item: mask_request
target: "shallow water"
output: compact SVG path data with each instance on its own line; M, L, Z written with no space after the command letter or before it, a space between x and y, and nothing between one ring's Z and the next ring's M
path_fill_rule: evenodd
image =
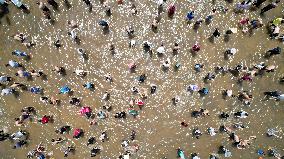
M46 147L48 152L54 151L53 158L63 158L62 149L72 142L76 147L75 155L70 154L69 158L89 158L89 152L92 146L86 147L88 137L93 136L97 137L106 129L110 139L103 143L98 141L97 145L101 145L104 149L96 158L116 158L124 151L120 144L123 139L128 139L132 130L137 131L137 138L132 144L139 144L140 150L130 158L176 158L176 149L180 147L189 157L190 153L198 152L201 158L208 158L210 153L217 153L219 145L226 145L232 152L232 158L257 158L256 150L260 148L266 150L270 147L275 147L283 156L284 152L284 138L268 138L265 133L268 128L277 128L282 130L284 126L284 104L273 100L269 101L264 100L263 91L276 90L284 91L284 86L278 83L278 79L284 75L284 54L279 55L268 60L262 57L266 50L283 44L269 38L264 27L254 31L252 36L242 35L240 28L237 34L233 34L228 42L224 42L223 36L217 39L214 44L207 40L216 26L223 32L232 27L237 27L237 21L245 15L252 19L259 17L259 11L253 12L246 11L245 14L235 14L231 11L234 5L218 0L214 6L210 1L194 1L176 0L177 12L172 19L167 18L166 13L162 13L162 18L156 34L151 31L150 25L157 12L157 5L154 0L150 1L135 1L138 11L138 15L134 16L130 14L130 1L118 6L115 2L109 3L112 8L113 16L106 17L100 2L93 2L93 12L89 13L85 4L80 1L70 0L72 7L68 10L60 2L59 11L54 11L50 8L55 19L54 26L44 20L35 2L31 1L25 2L31 10L31 14L24 14L12 5L9 6L10 13L1 19L0 36L1 73L12 75L18 70L4 66L11 58L24 64L27 70L41 70L47 74L47 81L36 78L32 81L27 81L14 76L15 81L21 81L28 86L40 86L44 88L44 95L50 97L58 93L60 87L66 84L71 87L74 92L74 97L83 97L83 104L91 107L95 113L105 104L111 105L113 109L110 113L110 118L98 121L98 126L90 126L87 119L78 115L79 109L68 104L69 97L65 95L56 95L62 102L60 106L46 105L39 101L40 95L34 95L27 92L20 92L20 97L6 96L0 96L1 116L0 127L5 127L11 132L21 129L29 130L30 136L29 146L15 150L11 149L12 143L8 141L0 143L0 150L1 158L24 158L28 151L32 149L42 141ZM244 82L242 86L237 84L237 78L229 74L224 75L218 74L215 80L205 84L202 79L208 72L212 72L215 66L223 66L234 67L240 63L249 66L263 61L268 64L274 64L278 66L275 72L267 73L262 77L255 77L251 83ZM144 107L137 118L133 118L129 115L124 121L113 118L115 112L128 110L128 102L131 97L138 98L129 91L132 86L149 89L151 82L158 85L157 94L149 96ZM241 150L231 147L232 143L224 132L212 137L206 134L207 127L217 128L223 123L229 125L240 121L249 127L235 132L242 138L246 139L252 135L258 136L247 149ZM38 116L49 115L54 115L55 122L44 125L27 121L24 127L15 127L13 119L20 115L20 109L25 106L35 106ZM185 21L185 14L193 8L197 17L205 18L214 7L219 5L230 7L227 14L218 11L211 24L207 25L203 23L196 33ZM50 139L60 136L54 132L55 128L66 124L86 130L84 138L76 140L72 138L72 134L62 136L69 140L65 143L52 146ZM252 106L245 106L235 98L223 100L221 92L225 89L232 89L235 94L243 90L247 90L253 94ZM157 49L163 42L167 52L164 57L159 57L154 53L152 58L143 52L141 43L146 40L153 43L153 50ZM68 35L67 19L77 21L80 29L79 37L82 41L80 45L75 44ZM13 39L12 35L18 32L23 32L36 41L36 46L28 49ZM190 83L208 87L210 91L209 95L202 98L197 93L191 94L185 90ZM240 110L246 110L250 115L245 119L234 119L232 114L227 121L219 119L218 114L223 111L233 113ZM128 47L129 39L124 32L124 28L131 24L135 31L135 39L138 45L133 48ZM270 11L262 18L264 23L282 15L283 1L277 8ZM175 72L172 66L167 73L161 69L161 63L169 57L173 65L177 60L183 66ZM32 57L28 62L11 55L11 51L17 49L31 53ZM193 119L190 113L201 108L209 109L211 115L204 118ZM97 24L100 19L106 19L110 24L110 33L105 35ZM238 48L238 53L230 60L224 60L224 50L232 47ZM84 63L80 61L76 48L85 48L90 59ZM67 74L64 78L51 71L55 65L66 67ZM72 72L76 69L82 69L90 71L85 78L75 77ZM201 46L201 51L194 57L190 52L190 48L197 41ZM148 75L146 82L139 85L134 79L144 72ZM204 135L199 139L192 137L191 132L196 127L200 128ZM138 66L135 73L129 73L127 64L135 60ZM81 86L87 82L94 82L96 91L88 91ZM49 43L57 38L61 39L63 46L58 50ZM172 56L171 50L176 41L181 48L177 56ZM195 63L201 63L205 65L201 73L195 73L193 67ZM101 100L102 95L107 89L111 94L110 100L106 102ZM114 43L116 47L116 54L112 56L108 49L109 43ZM171 99L178 94L182 100L176 106L172 105ZM114 80L112 84L105 81L104 76L108 72L112 74ZM185 128L180 126L180 121L184 121L190 125Z

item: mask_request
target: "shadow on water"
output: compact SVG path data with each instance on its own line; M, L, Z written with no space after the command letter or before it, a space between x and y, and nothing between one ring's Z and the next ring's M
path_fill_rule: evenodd
M109 34L110 31L109 26L103 28L103 33L104 35Z
M229 42L230 38L231 37L227 34L225 34L224 37L224 42Z
M212 35L208 38L209 42L214 43L215 38L214 37L213 35Z

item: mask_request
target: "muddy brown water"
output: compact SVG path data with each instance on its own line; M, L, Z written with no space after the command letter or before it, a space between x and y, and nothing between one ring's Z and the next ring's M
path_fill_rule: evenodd
M9 14L1 19L0 36L1 74L13 75L14 81L19 81L29 86L41 86L44 90L44 96L57 96L62 102L60 106L46 105L39 101L40 95L35 95L28 92L20 91L19 97L5 96L0 97L1 114L0 127L12 132L22 129L30 132L29 146L14 150L10 141L0 142L0 158L6 159L15 158L25 158L26 153L42 141L46 147L47 153L53 151L53 158L59 159L63 157L63 149L72 143L77 147L74 155L70 154L68 158L90 158L90 149L94 146L86 146L87 139L91 136L98 138L101 132L106 130L109 136L109 140L103 143L99 141L95 144L102 146L104 150L95 158L116 158L124 151L120 144L123 139L128 139L132 130L137 131L137 139L130 145L139 144L140 150L130 158L155 159L165 157L172 159L176 158L176 149L180 147L188 157L195 152L199 154L201 158L208 158L209 154L217 153L219 145L226 145L232 152L232 159L249 159L258 158L256 151L260 148L266 150L270 147L275 148L284 156L284 138L268 138L265 133L268 128L278 128L280 137L283 135L284 119L284 103L264 100L263 91L274 90L284 91L284 86L278 83L279 78L284 76L284 54L264 60L263 55L266 50L278 46L284 47L282 43L268 38L265 27L255 30L252 36L243 35L239 28L237 34L231 34L229 42L224 42L223 35L213 43L207 40L216 26L224 33L227 29L237 27L237 21L245 15L251 19L259 18L259 11L247 11L243 14L233 14L232 9L235 3L231 4L221 0L214 5L209 0L199 1L176 0L177 12L171 20L163 12L161 21L158 25L158 33L152 33L150 24L157 12L157 5L155 1L144 0L135 2L138 10L138 15L134 16L130 14L130 2L126 1L123 5L118 5L114 2L109 3L112 8L113 15L109 18L105 15L102 5L97 1L93 2L93 12L89 13L85 4L80 1L70 0L72 7L68 10L64 7L63 2L59 2L59 11L55 11L49 6L55 19L54 26L44 20L35 2L30 0L25 2L30 9L31 14L24 14L13 5L9 5ZM276 72L267 73L262 77L255 77L251 83L244 82L242 86L237 84L237 78L230 74L222 75L218 74L215 80L204 85L202 78L209 72L213 72L215 66L224 66L233 67L240 63L249 66L261 62L277 65ZM89 126L89 120L77 114L80 109L68 104L69 96L63 95L57 95L59 88L65 84L71 87L75 97L82 97L82 105L90 106L95 113L105 104L111 105L113 109L110 113L110 117L104 120L99 120L97 126ZM144 107L139 113L138 118L133 118L129 115L124 121L113 118L114 113L118 111L127 111L129 99L139 97L129 92L132 86L149 89L151 82L158 85L157 93L149 96ZM239 150L231 146L232 142L224 132L212 137L205 132L209 126L217 129L222 124L230 125L237 122L245 124L249 128L234 130L241 138L246 139L253 134L257 137L247 149ZM20 115L20 109L25 106L34 106L39 117L45 115L54 115L54 123L42 124L27 121L23 127L16 127L13 120ZM222 5L229 8L228 14L224 14L220 11L215 15L211 24L207 25L203 23L196 33L185 21L185 17L188 11L194 9L197 17L205 18L214 7ZM22 62L27 70L41 70L47 74L47 80L35 78L31 81L15 77L16 69L3 66L11 59ZM60 136L54 132L55 128L66 124L78 128L84 129L85 134L83 138L76 140L72 138L72 134L62 135L68 141L62 144L52 145L50 139ZM235 98L223 100L221 93L223 89L232 89L235 95L238 91L247 90L252 93L253 99L250 106L245 106ZM141 43L146 40L153 43L154 51L163 42L166 49L166 55L158 58L154 52L153 58L143 52ZM73 20L77 22L80 30L79 37L82 41L80 45L75 44L67 34L70 30L67 26L67 20ZM28 49L12 38L16 32L22 32L26 34L36 42L36 46ZM235 119L231 116L227 121L219 119L218 114L223 111L231 113L245 109L250 115L245 119ZM208 87L210 91L209 95L201 98L198 93L191 94L185 90L190 83ZM283 1L279 6L261 17L264 23L283 15ZM128 47L129 39L124 32L124 28L131 24L135 30L135 39L138 45L133 48ZM161 69L161 64L166 58L170 58L172 63L181 62L181 68L174 72L173 65L167 73ZM11 55L11 51L17 49L32 54L31 61L26 61ZM210 116L196 119L191 117L191 111L205 108L210 110ZM106 19L110 24L110 33L105 35L97 24L100 19ZM224 60L224 50L232 47L238 48L238 53L230 60ZM86 63L81 62L76 51L77 47L86 49L89 59ZM67 74L64 78L55 74L51 71L55 65L66 67ZM202 49L196 56L192 56L189 50L196 41L200 43ZM76 69L83 69L91 72L84 78L75 77L72 73ZM146 82L139 85L134 79L144 72L148 75ZM136 73L129 73L127 64L135 60L138 66ZM192 137L192 130L196 127L200 128L204 135L199 139ZM177 56L172 56L171 50L174 42L178 42L181 48ZM58 50L49 44L57 38L61 39L63 46ZM193 69L194 63L201 63L206 64L201 73L196 73ZM94 82L96 91L85 90L82 85L87 82ZM114 81L111 85L105 81L104 76L108 72L112 74ZM106 102L101 100L102 95L107 89L111 94L110 100ZM114 43L116 47L116 55L111 55L107 47L110 43ZM171 99L178 94L182 100L176 106L172 105ZM180 126L180 121L184 121L190 125L185 128Z

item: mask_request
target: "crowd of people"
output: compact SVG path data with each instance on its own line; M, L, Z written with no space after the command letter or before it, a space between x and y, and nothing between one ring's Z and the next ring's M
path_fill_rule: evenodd
M130 99L128 109L115 112L112 111L112 106L108 105L104 105L100 110L96 111L90 106L82 105L82 98L73 95L74 91L68 84L62 87L55 93L49 96L44 93L44 88L37 86L30 86L24 83L25 80L30 81L35 78L45 79L51 74L56 74L64 78L67 73L65 66L54 66L50 72L44 72L40 70L29 70L25 69L25 64L20 62L19 58L28 61L33 60L33 56L20 50L15 50L10 53L16 57L0 64L4 67L2 68L11 70L9 74L0 72L0 81L2 100L5 96L14 95L21 98L21 93L29 92L38 95L39 101L44 104L57 106L64 102L57 96L60 94L67 94L69 99L67 102L78 110L78 114L86 118L90 123L90 125L95 125L107 118L114 118L117 120L129 120L128 116L135 118L143 111L143 107L147 106L147 99L156 94L159 88L159 84L151 83L147 89L143 88L139 89L139 84L143 84L147 81L148 74L144 73L139 74L136 79L138 86L131 86L129 91L136 97ZM284 42L284 35L280 31L281 26L284 22L284 17L278 17L265 24L263 22L261 16L275 8L281 4L281 0L274 0L270 1L262 0L245 0L241 2L234 2L234 13L244 14L243 18L239 20L237 27L226 30L224 36L228 37L232 34L237 33L236 29L238 28L242 30L242 34L251 35L256 30L267 25L268 35L272 40ZM214 72L208 72L203 78L204 83L212 82L222 74L231 74L239 79L235 83L240 84L247 82L254 82L254 79L278 70L278 65L270 65L265 62L260 63L247 65L241 64L231 68L224 66L208 66L214 68ZM192 136L197 139L200 139L205 131L207 135L214 136L218 133L227 133L234 146L238 149L245 149L251 145L257 138L256 136L251 136L247 138L239 136L234 130L246 128L243 124L235 123L231 125L220 125L220 128L209 127L205 130L195 127L192 132ZM85 142L87 146L93 146L98 140L102 143L112 139L108 135L107 130L101 130L101 134L99 137L91 136L85 141L84 135L88 130L66 124L54 130L61 137L49 139L53 145L61 144L66 141L64 134L72 133L73 138ZM35 107L29 106L22 107L19 117L15 117L15 126L21 127L28 124L32 121L38 124L52 124L57 121L53 114L46 114L39 116ZM174 3L169 3L165 0L157 0L157 6L158 14L149 26L154 33L159 34L157 31L162 23L160 18L164 11L169 18L174 18L178 11L177 6L178 1ZM184 13L187 23L193 23L193 29L198 29L204 22L208 24L214 21L214 18L220 9L224 14L229 12L229 8L219 7L213 8L211 13L203 19L196 16L195 10L193 8L188 13ZM28 132L24 130L20 130L14 133L1 131L0 132L0 142L9 139L13 142L13 148L17 149L27 145L31 140L29 140L29 134L34 132ZM124 151L116 158L123 159L127 159L138 152L141 147L133 141L140 135L133 129L128 135L127 139L122 139L121 145ZM52 24L56 21L52 14L60 9L59 4L56 0L48 0L35 2L43 17ZM242 90L235 92L229 88L222 91L223 98L235 98L248 107L252 104L253 94L248 90ZM159 57L164 57L167 52L164 44L161 42L155 51L152 43L148 41L143 41L142 46L143 50L152 57L154 53ZM29 49L37 46L36 42L30 39L28 35L19 31L13 36L15 44L20 43ZM29 159L34 157L41 158L51 157L53 155L47 153L44 144L40 143L26 154ZM78 46L82 42L78 34L79 30L78 25L75 21L68 21L68 27L70 31L66 33ZM192 94L197 93L202 97L205 97L212 92L208 87L195 84L191 84L185 89ZM284 101L284 93L279 90L268 90L260 93L268 100L274 100L278 102ZM219 114L220 120L226 120L231 117L238 118L249 118L249 113L243 110L237 110L231 114L225 110ZM281 58L282 50L281 45L268 49L263 55L264 59L269 60L275 56ZM165 73L174 65L174 69L178 71L182 64L178 62L174 63L169 57L161 63L161 67ZM221 145L217 147L219 154L210 154L209 159L218 159L223 153L225 157L231 157L232 154L228 147ZM129 38L129 47L132 48L139 44L133 38L136 32L132 26L128 26L123 30ZM208 109L203 108L191 112L192 118L205 118L212 115ZM0 1L0 17L9 14L8 7L15 1ZM229 48L223 52L225 60L232 59L239 52L238 48ZM102 28L102 32L107 33L112 27L109 21L102 19L96 24ZM224 34L219 28L212 28L212 33L208 40L212 42ZM103 150L103 146L97 144L90 149L90 157L94 157L100 154ZM96 91L96 84L90 81L86 81L83 85L78 86L87 91ZM112 16L112 7L105 1L101 0L101 6L108 17ZM79 47L77 50L81 62L88 61L88 54L84 48ZM73 69L73 75L82 78L92 73L86 70ZM66 157L76 151L76 145L70 144L65 149L62 156ZM249 10L259 12L260 15L258 19L251 19L244 13ZM194 54L198 54L203 47L197 42L189 49ZM116 82L115 77L110 73L104 74L104 80L111 84ZM200 63L196 63L192 70L198 73L203 71L206 64ZM181 46L177 42L173 42L172 51L173 56L178 55ZM280 154L272 148L267 151L267 155L283 159ZM130 73L135 73L138 65L135 61L129 63L128 68ZM110 100L113 94L109 91L104 91L101 100L106 101ZM182 101L179 95L173 95L172 100L172 105L177 106ZM116 43L110 43L108 48L109 54L115 54L116 50ZM186 159L185 151L178 147L177 152L177 156L182 159ZM87 6L90 13L94 9L91 0L82 0ZM134 1L131 0L131 13L135 16L138 11ZM279 137L276 130L270 128L267 132L268 137L274 136ZM61 39L56 39L52 44L58 49L62 47ZM18 7L25 12L23 13L29 14L29 10L24 3ZM200 159L199 153L191 153L191 159ZM71 7L69 0L64 0L64 4L67 9ZM186 127L190 126L185 121L182 121L179 126ZM124 0L117 0L118 5L123 5ZM281 77L278 82L284 84L284 77ZM260 156L264 154L264 151L259 151ZM23 79L18 82L17 78Z

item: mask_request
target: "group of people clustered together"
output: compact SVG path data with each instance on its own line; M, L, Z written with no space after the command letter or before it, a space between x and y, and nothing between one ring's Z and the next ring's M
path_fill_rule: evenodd
M19 91L26 91L40 95L40 101L47 104L59 105L61 101L54 96L48 97L43 95L43 88L36 86L29 87L20 81L15 81L13 76L27 79L40 77L45 78L48 74L44 72L36 70L26 70L23 64L12 59L5 65L9 70L9 67L16 71L14 74L0 74L1 96L15 95L19 94ZM276 70L276 66L272 65L267 65L263 62L250 67L238 65L234 68L228 68L219 66L215 67L215 71L207 74L204 78L205 82L212 80L219 74L231 73L235 76L239 77L238 83L247 81L250 82L256 77ZM130 106L128 111L121 111L114 114L114 118L126 118L127 114L136 117L145 104L145 100L148 96L148 91L154 95L159 86L151 83L149 90L140 90L135 86L131 88L132 93L141 95L136 99L132 99L129 104ZM81 98L71 97L69 103L80 108L79 113L89 119L91 125L95 125L98 121L109 117L111 106L103 106L102 110L96 113L92 112L92 108L88 106L81 106ZM261 8L260 14L264 14L272 9L277 7L281 0L271 1L265 6L263 6L266 0L245 0L237 3L234 12L242 13L246 10L252 10L256 11ZM221 125L219 131L228 133L234 144L238 149L245 149L257 136L250 136L249 139L242 139L235 133L233 129L244 128L242 124L236 124L232 127ZM22 130L11 134L2 130L0 133L0 140L3 141L9 139L13 141L15 149L22 147L28 143L29 132ZM176 4L172 3L165 7L166 0L158 0L158 15L150 25L152 31L157 32L160 21L160 14L166 9L167 13L170 18L174 17L176 12ZM229 10L223 6L223 8L214 8L210 14L204 19L197 19L193 10L186 13L186 19L189 23L193 23L196 30L204 22L210 24L219 9L225 13ZM257 19L250 19L245 17L239 20L239 27L243 34L252 34L253 31L263 26L261 18ZM125 151L118 158L125 159L139 151L139 145L129 143L135 139L137 133L133 129L129 136L129 140L123 140L121 144ZM283 41L284 36L280 34L280 26L284 21L283 17L278 17L267 24L270 38ZM53 23L52 13L48 6L51 6L54 10L58 10L58 3L54 0L48 0L45 2L36 2L44 18ZM21 115L15 119L15 125L19 127L23 125L36 114L36 110L33 106L22 107ZM223 92L224 97L236 97L246 105L250 105L250 101L254 97L246 90L234 95L232 90L228 89ZM81 138L86 130L79 128L72 128L67 125L63 125L55 130L58 134L68 133L73 129L73 137L77 139ZM40 159L51 157L46 153L46 149L41 142L37 147L28 152L27 157L30 158L36 157ZM143 50L151 55L155 53L162 57L166 52L165 46L162 44L153 52L152 44L148 41L143 41ZM38 46L35 42L31 40L23 33L16 33L14 36L15 41L18 41L28 48ZM78 24L74 21L69 21L70 32L67 33L76 43L80 44L80 39L78 35ZM206 96L210 91L205 87L201 88L197 85L189 85L187 89L190 92L198 92L202 96ZM269 99L284 100L284 94L278 91L269 91L264 93ZM268 59L274 56L281 54L281 47L276 47L266 51L264 56ZM52 123L54 119L52 115L44 115L35 121L43 124ZM192 112L192 117L198 118L209 115L208 109L201 109ZM18 50L14 50L11 54L29 61L31 56L25 52ZM7 7L12 3L9 1L0 1L2 3L0 15L7 14ZM64 76L66 73L65 68L60 66L56 66L51 70L59 75ZM233 56L239 51L235 48L230 48L224 52L227 59ZM98 23L106 33L110 28L109 22L101 19ZM219 146L219 153L224 154L226 158L231 156L230 150L224 146ZM59 94L67 94L71 95L72 89L66 85L60 88ZM107 2L101 1L107 16L111 16L112 10ZM212 31L212 35L209 39L213 40L221 36L220 29L216 28ZM97 156L103 147L97 146L90 150L91 157ZM246 118L249 114L244 111L239 111L232 114L237 118ZM87 56L86 50L80 47L77 51L83 61L86 60ZM67 157L70 152L74 152L77 148L73 145L69 145L64 152L64 157ZM74 70L75 75L81 77L87 76L89 72L84 70ZM283 157L273 149L268 149L268 155L283 159ZM168 59L162 63L162 70L168 70L171 66L171 61ZM191 47L191 52L197 54L201 48L200 44L196 43ZM108 140L107 131L103 131L98 139L103 142ZM65 141L64 136L50 140L54 144L59 144ZM133 36L135 32L133 27L129 26L125 30L129 37ZM172 50L173 55L178 54L180 47L178 43L174 43ZM197 128L193 130L193 136L199 139L203 132ZM87 82L82 86L91 90L95 89L95 83ZM143 83L147 78L147 74L142 74L136 78L139 83ZM18 7L28 14L30 9L18 1ZM200 72L205 65L198 63L193 66L195 71ZM86 143L90 146L96 142L96 137L89 137ZM182 159L186 158L183 150L179 148L177 152L178 157ZM209 127L207 131L209 135L213 136L217 133L216 129ZM277 131L270 128L267 132L267 136L276 136ZM131 7L131 12L134 16L138 13L134 1ZM111 54L116 52L115 44L111 43L108 47ZM131 72L135 70L137 66L135 62L131 62L128 66ZM62 46L60 39L58 39L52 43L57 49ZM108 100L111 96L111 92L105 92L101 100ZM180 97L176 96L172 98L173 105L177 105L180 101ZM113 78L111 74L105 74L105 80L113 83ZM237 32L234 28L226 31L225 37ZM219 118L226 119L231 115L225 112L222 112ZM90 0L83 0L89 8L92 12L92 4ZM134 47L137 43L130 38L129 47ZM192 153L190 158L199 159L198 153ZM65 7L70 8L71 6L68 0L64 0ZM211 154L209 159L218 159L218 155ZM174 67L177 71L181 65L177 62ZM181 122L181 126L186 127L189 125L185 122ZM257 154L262 155L266 152L259 150ZM123 0L117 0L118 4L123 5ZM278 81L284 83L284 76Z

